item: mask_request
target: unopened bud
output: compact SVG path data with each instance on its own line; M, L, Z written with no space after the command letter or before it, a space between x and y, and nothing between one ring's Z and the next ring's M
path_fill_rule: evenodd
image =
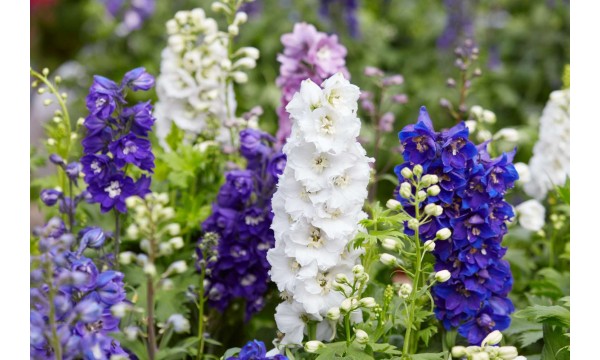
M494 139L502 139L509 142L517 142L519 139L519 134L517 130L512 128L503 128L494 135Z
M380 260L384 265L389 266L393 266L397 264L397 260L395 256L385 253L380 255Z
M358 264L359 265L355 265L352 269L352 271L355 276L359 276L363 274L364 272L364 267L362 265Z
M181 274L185 272L187 269L187 265L185 261L183 260L178 260L180 261L176 261L171 264L168 269L167 272L173 272L177 274Z
M424 247L425 251L431 252L434 251L435 247L435 244L433 240L429 240L425 242Z
M437 272L436 271L435 278L437 282L443 283L449 280L451 276L451 273L447 270L442 270Z
M418 229L420 225L418 220L416 219L410 219L407 224L409 229L413 230L417 230Z
M326 318L332 321L336 321L339 320L340 316L340 308L336 307L334 307L328 310L326 317L328 317Z
M394 199L390 199L386 202L386 206L388 209L395 210L400 209L401 207L401 203L398 201Z
M404 178L408 179L412 177L413 176L413 172L408 168L406 167L401 170L401 174Z
M415 176L420 177L422 175L423 171L423 167L420 165L418 164L413 167L413 172Z
M498 356L504 360L515 360L518 356L518 352L515 346L503 346L498 349Z
M482 115L482 120L486 123L492 124L496 122L496 116L492 111L488 110L483 110Z
M393 251L396 251L397 249L398 243L395 239L387 238L383 240L382 241L382 245L385 249Z
M430 196L437 196L441 191L440 187L437 185L432 185L434 186L430 186L427 190L427 194Z
M412 185L407 182L405 182L401 184L399 193L402 198L409 199L412 195Z
M496 345L500 343L503 337L500 331L496 330L494 330L486 336L482 342L482 346L491 345Z
M49 73L49 69L48 68L44 68L42 71L42 74L46 77L47 77Z
M352 298L348 298L344 300L343 300L340 307L341 312L346 313L353 311L357 304L357 300Z
M131 263L133 261L134 257L135 256L133 252L127 251L126 251L119 254L119 263L123 265L127 265Z
M424 187L429 187L427 186L433 185L437 183L439 179L438 179L437 175L431 174L427 174L422 177L421 182Z
M367 333L364 330L358 329L355 333L356 336L355 339L359 344L365 344L369 342L369 337Z
M378 305L373 297L364 297L366 298L362 298L359 302L360 306L367 308L372 308Z
M326 346L320 341L316 340L312 340L305 343L304 348L308 353L314 353Z
M448 228L442 228L436 232L436 239L441 240L447 240L451 235L452 234L450 229Z
M149 262L148 261L145 265L144 263L143 272L146 274L150 276L155 276L156 274L156 268L154 264Z
M126 314L126 312L130 309L130 305L124 302L122 302L114 305L110 308L112 315L116 317L117 318L123 318Z
M463 346L454 346L451 351L451 354L453 358L460 358L464 357L467 353L466 348Z
M400 287L399 291L398 292L399 297L403 298L404 299L408 298L412 292L413 289L411 285L407 283L403 283Z
M416 196L416 200L420 202L424 201L427 197L427 193L425 191L421 190L417 192Z
M486 352L480 352L472 354L471 359L472 360L489 360L489 354Z
M177 223L172 223L168 225L165 228L167 231L171 236L175 236L179 234L181 230L181 228L179 224Z
M341 273L339 274L337 274L335 278L336 282L341 283L341 284L348 283L349 281L348 277L345 274Z
M180 249L184 247L184 242L182 237L175 237L169 240L169 244L175 249Z
M236 71L231 74L232 79L237 83L241 83L239 84L246 83L248 80L248 75L245 73L240 71Z

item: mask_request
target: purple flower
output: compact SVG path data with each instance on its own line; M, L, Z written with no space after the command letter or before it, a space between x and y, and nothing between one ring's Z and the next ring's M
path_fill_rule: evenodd
M124 300L125 296L125 292L123 288L124 285L123 280L123 274L119 272L115 271L106 271L97 276L96 287L96 291L99 297L99 300L106 304L110 305L114 305Z
M42 201L47 206L51 206L55 205L58 201L60 199L63 197L63 193L60 191L53 189L43 189L40 194L40 197Z
M420 111L418 122L414 125L407 125L399 134L399 138L404 150L405 159L410 162L416 164L421 164L434 159L437 153L438 145L436 141L438 134L434 132L432 123L425 107L422 107Z
M248 159L253 160L258 157L263 157L272 152L269 146L265 144L264 140L269 140L270 136L267 134L258 130L249 128L241 131L240 134L240 151L242 155Z
M152 105L149 100L146 102L141 102L137 104L132 107L128 107L124 108L121 114L122 119L127 122L132 122L131 130L134 134L145 137L152 129L155 119L152 115Z
M99 152L106 153L108 150L108 146L111 142L113 137L113 130L109 127L104 127L102 130L96 133L88 133L88 136L82 140L82 144L84 153L91 154Z
M247 170L235 170L227 173L226 178L226 183L225 183L217 196L219 206L235 208L239 208L249 199L254 187L254 181L252 172Z
M151 172L154 167L154 156L151 150L151 144L149 140L138 137L132 133L124 136L110 144L109 149L113 156L113 159L118 168L122 168L128 163L132 164L143 170L149 171Z
M86 105L91 114L101 119L108 119L116 108L117 102L124 102L118 86L111 80L101 76L94 76L94 81L90 89L90 91L86 99Z
M103 230L98 227L86 228L81 240L80 246L84 248L87 247L95 249L101 248L103 246L106 237Z
M154 85L155 81L153 76L146 72L145 68L140 67L129 71L125 75L121 83L121 87L128 87L134 91L142 90L143 91L147 91L151 89Z
M81 291L86 292L96 287L96 281L99 273L95 265L92 260L84 257L73 261L71 267L71 271L77 273L83 279L75 286Z
M271 176L275 179L277 179L279 175L283 174L286 165L287 159L284 153L278 152L280 153L274 153L269 161L267 170Z
M84 176L84 180L88 183L105 182L113 175L115 171L115 167L111 160L110 156L99 154L101 155L86 155L81 158L81 163L83 168Z
M114 208L120 212L125 213L127 209L126 208L125 200L130 196L138 194L138 190L132 179L123 175L124 174L117 173L104 183L96 183L90 184L88 189L94 202L100 203L102 213L107 212Z
M82 171L82 165L78 162L72 162L66 166L65 171L70 180L77 184L77 180L79 177L79 175Z

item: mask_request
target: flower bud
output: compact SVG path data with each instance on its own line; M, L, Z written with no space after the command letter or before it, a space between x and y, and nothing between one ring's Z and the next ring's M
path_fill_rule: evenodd
M437 272L436 271L435 278L437 282L443 283L449 280L451 276L451 273L447 270L442 270Z
M340 308L336 307L334 307L328 310L326 317L328 317L326 318L332 321L336 321L339 320L340 316Z
M489 360L489 354L486 352L480 352L472 354L471 359L472 360Z
M158 251L161 256L168 256L173 254L173 248L170 243L166 242L162 243L160 243L158 247Z
M432 185L434 186L430 186L427 190L427 194L430 196L437 196L441 191L440 187L437 185Z
M500 331L496 330L494 330L486 336L482 342L482 346L491 345L496 345L500 343L503 337Z
M356 336L355 339L359 344L365 344L369 342L369 337L367 333L364 330L358 329L355 333Z
M519 139L519 134L517 130L512 128L503 128L494 135L495 140L496 139L502 139L509 142L517 142Z
M179 224L177 223L171 223L165 227L166 231L172 236L175 236L179 234L181 230L181 228Z
M131 263L133 261L134 257L135 256L133 252L127 251L123 252L122 251L119 255L119 263L123 265L127 265Z
M412 178L413 174L413 173L410 169L406 167L401 170L401 175L406 179Z
M98 249L104 245L105 239L105 235L102 229L98 227L93 227L84 234L82 238L82 243L86 243L86 246L94 249Z
M492 111L488 110L483 110L482 114L482 118L483 122L490 124L492 124L496 122L496 116Z
M112 315L117 318L123 318L126 314L129 309L130 311L130 305L124 302L121 302L114 305L110 308Z
M452 234L450 229L448 228L442 228L436 232L436 239L441 240L447 240L451 235Z
M347 313L353 310L352 301L352 300L356 300L354 299L348 298L344 300L343 300L340 307L341 312L346 313Z
M173 272L177 274L181 274L185 272L187 269L187 265L185 261L183 260L178 260L180 261L176 261L171 264L168 269L167 272Z
M427 215L434 216L432 215L436 212L435 211L436 204L432 203L425 205L424 211Z
M404 299L408 298L412 292L413 289L411 285L407 283L403 283L400 287L398 293L399 297L403 298Z
M395 256L385 253L380 255L380 260L384 265L389 266L394 266L397 264L397 260Z
M366 298L362 298L359 302L360 306L367 308L372 308L378 305L373 297L364 297Z
M396 210L401 208L401 203L398 201L394 199L389 199L386 203L386 207L391 210Z
M466 348L463 346L454 346L451 351L451 354L453 358L460 358L464 357L467 353Z
M235 82L240 84L245 83L248 81L248 75L245 73L240 71L236 71L231 74L232 79L235 81Z
M348 277L345 274L341 273L339 274L337 274L335 278L335 281L341 284L348 283L349 281Z
M438 175L430 174L426 174L421 178L421 182L424 187L428 187L432 185L437 184L439 180L437 176Z
M312 340L307 342L306 342L304 346L305 351L309 353L314 353L326 346L320 341L316 340Z
M126 234L129 238L133 239L137 239L139 236L139 229L137 225L135 224L131 224L126 230Z
M516 347L512 346L503 346L498 349L498 356L504 360L513 360L517 358L518 354Z
M167 323L168 324L173 326L173 330L177 333L182 333L191 331L190 330L190 325L189 321L180 314L173 314L168 318Z
M416 194L416 200L420 202L424 201L427 197L427 193L425 191L421 190Z
M419 221L415 219L411 219L408 221L408 225L409 229L416 230L419 228Z
M154 264L149 262L148 262L144 264L143 271L146 274L150 276L155 276L156 274L156 268Z
M382 241L382 247L388 250L395 251L397 250L398 243L395 239L387 238L383 240Z
M469 131L469 133L473 133L476 130L477 126L477 122L474 120L468 120L464 122Z
M175 237L169 240L169 244L175 249L180 249L184 247L184 242L182 237Z
M409 199L412 195L412 186L407 182L405 182L401 184L399 192L401 197L407 199Z
M477 140L483 142L491 139L492 137L492 135L490 131L484 129L484 130L479 131L477 135Z
M435 244L433 240L429 240L424 243L424 247L425 251L431 252L434 251L435 248Z
M364 272L364 267L362 265L358 264L359 265L355 265L352 269L352 271L355 276L359 276L363 274Z
M420 177L422 175L423 171L423 167L420 165L418 164L413 167L413 170L412 170L415 176Z
M125 335L128 340L133 341L136 339L139 332L139 330L137 327L133 326L128 326L123 329L123 331Z

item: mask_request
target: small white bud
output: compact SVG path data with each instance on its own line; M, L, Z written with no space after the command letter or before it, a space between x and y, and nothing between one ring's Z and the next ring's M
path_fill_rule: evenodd
M340 306L340 308L341 312L346 313L353 311L358 305L358 301L356 299L352 298L348 298L344 300L343 300Z
M139 235L139 229L137 225L136 224L132 224L127 228L126 233L127 237L131 238L132 239L137 239Z
M312 340L305 343L304 348L308 353L313 353L326 346L320 341L316 340Z
M242 11L238 11L240 12L237 12L235 17L234 20L234 24L236 24L237 25L246 23L248 19L248 14Z
M519 180L517 180L521 183L526 183L532 180L530 179L532 178L530 169L528 165L522 162L519 162L514 164L514 166L519 176Z
M121 252L119 255L119 263L123 265L127 265L131 263L133 260L135 255L134 253L129 251L124 251L126 252Z
M394 266L397 264L397 260L395 256L385 253L384 253L380 255L380 260L384 265L389 266Z
M416 200L420 202L424 201L427 197L427 193L423 190L421 190L417 192L416 196Z
M485 337L481 344L484 348L487 345L496 345L500 343L503 337L500 331L496 330L494 330Z
M503 346L498 349L498 356L504 360L515 360L518 356L518 352L515 346Z
M424 243L424 247L425 251L431 252L434 251L435 247L435 242L433 240L429 240Z
M246 83L248 80L248 75L245 73L240 71L236 71L231 74L232 79L237 83L241 83L239 84Z
M406 167L401 170L401 175L406 179L412 178L413 174L413 173L410 169Z
M442 228L436 232L436 239L441 240L447 240L451 235L452 234L450 229L448 228Z
M518 356L513 360L526 360L528 359L524 356Z
M56 116L52 118L52 121L56 123L59 123L63 120L60 117Z
M168 318L167 323L173 326L173 330L177 333L182 333L191 331L190 330L190 324L188 320L180 314L173 314Z
M454 346L451 351L451 354L453 358L460 358L464 357L467 353L466 348L463 346Z
M469 133L473 133L476 130L477 126L477 122L474 120L468 120L464 122L469 131Z
M171 207L167 207L163 209L162 209L161 213L162 217L166 220L171 219L175 216L175 212L173 208Z
M166 279L161 279L158 284L159 288L162 290L166 291L173 290L175 286L173 281L171 279L165 278Z
M349 281L348 277L344 274L342 273L336 274L335 281L341 284L348 283Z
M150 251L150 243L148 239L142 239L140 242L140 249L147 253L151 252Z
M442 270L437 272L436 271L435 278L437 282L443 283L449 280L451 276L451 273L447 270Z
M386 207L391 210L397 210L401 208L401 203L395 199L389 199L386 203Z
M336 321L339 320L340 316L340 308L336 307L334 307L328 310L326 317L328 317L326 318L332 321Z
M252 69L257 66L256 65L256 61L255 60L248 57L244 57L236 61L233 65L233 69L241 68Z
M360 306L367 308L372 308L378 305L373 297L366 297L361 299L360 300L359 302Z
M363 274L364 272L364 267L362 265L358 264L359 265L355 265L352 269L352 271L355 276L359 276Z
M407 182L405 182L401 184L399 192L401 197L407 199L409 199L412 195L412 186Z
M196 8L196 9L191 10L190 14L191 22L196 26L200 27L204 21L205 19L205 14L204 10L200 8Z
M423 171L423 167L420 165L418 164L413 167L413 170L412 170L415 176L420 177L422 175Z
M503 128L494 135L494 139L502 139L509 142L517 142L519 139L519 134L517 130L512 128Z
M477 140L483 142L491 139L492 137L492 135L490 131L484 129L484 130L479 131L477 134Z
M179 35L173 35L168 38L168 45L174 52L178 53L184 50L185 43L183 37Z
M230 12L229 8L226 7L226 5L220 2L215 2L211 4L211 9L213 12L217 12L222 11L227 14L231 13Z
M150 276L155 276L156 274L156 268L154 264L149 262L147 262L144 264L143 271L144 273Z
M114 305L110 308L112 315L116 317L117 318L123 318L130 309L130 305L124 302L122 302Z
M483 115L483 109L480 105L476 105L472 107L470 111L473 116L478 119L482 117Z
M490 124L494 124L496 121L496 116L492 111L488 110L483 110L482 117L483 122Z
M355 339L359 344L365 344L369 342L369 337L367 333L363 330L362 329L358 329L355 333L356 336Z
M420 225L418 220L416 219L410 219L407 224L409 228L409 229L416 230L418 229Z
M425 174L421 179L421 184L425 187L427 187L436 184L439 180L437 176L438 175L429 174Z
M159 248L158 251L161 256L165 256L172 255L173 253L173 248L170 243L166 242L162 243L160 243L158 247Z
M439 216L443 214L443 207L439 205L436 205L435 209L434 207L434 211L433 216Z
M139 197L135 196L129 196L131 197L127 197L125 201L127 207L131 209L132 208L136 207L139 203Z
M413 290L412 285L411 285L407 283L403 283L400 287L398 293L399 297L405 299L409 297Z
M182 237L175 237L169 240L169 244L175 249L180 249L184 247L184 242Z
M427 190L427 194L430 196L437 196L441 191L440 187L437 185L431 185Z
M179 235L181 231L181 226L177 223L170 223L172 224L168 224L165 228L169 235L174 236Z
M166 24L167 33L168 35L172 35L176 34L179 30L179 25L178 25L176 20L172 19L170 19Z
M489 360L489 354L486 352L480 352L472 354L471 359L472 360Z
M382 247L388 250L395 251L397 250L398 243L395 239L387 238L383 240L382 241Z
M49 73L49 69L47 68L43 68L42 73L44 76L45 77L47 77Z
M133 341L136 339L139 332L139 330L137 327L133 326L128 326L123 329L123 331L125 335L128 340Z
M238 53L243 54L248 57L253 59L256 60L259 58L260 54L259 50L257 48L251 47L243 47L238 50Z
M430 203L425 206L424 210L427 215L433 216L433 215L435 212L435 208L437 205L433 203Z
M79 117L81 118L78 118L77 123L78 126L83 126L84 124L85 119L83 117Z
M167 272L173 272L177 274L181 274L185 272L187 269L187 265L185 261L183 260L178 260L180 261L176 261L171 264L168 269Z
M233 36L237 36L239 33L239 27L237 25L233 24L232 24L228 26L228 33Z
M52 138L50 138L47 140L47 144L50 146L52 146L56 145L56 140Z
M187 11L177 11L175 14L174 18L181 24L183 24L187 23L189 15L189 12Z

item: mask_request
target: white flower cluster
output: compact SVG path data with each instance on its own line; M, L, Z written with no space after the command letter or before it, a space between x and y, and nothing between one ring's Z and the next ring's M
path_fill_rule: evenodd
M287 301L278 306L275 317L279 330L284 333L283 344L298 344L302 342L306 324L311 321L322 321L329 309L340 306L345 296L335 290L342 286L334 280L342 274L348 279L353 279L352 267L359 262L360 252L346 247L359 230L358 222L367 216L362 210L366 197L370 173L369 163L375 160L366 157L366 152L356 140L361 124L357 116L358 87L350 83L339 73L324 81L321 88L310 80L303 81L300 88L286 108L293 122L292 132L283 150L287 157L287 163L284 173L279 177L278 189L272 200L274 218L272 226L275 234L276 246L267 253L267 258L272 267L270 275ZM322 340L329 339L332 333L331 325L327 322L320 322L317 327L317 339Z
M519 356L517 349L513 346L495 346L501 343L503 337L499 330L495 330L486 336L480 346L471 346L467 347L461 346L454 346L451 350L452 358L457 358L469 360L528 360L523 356Z
M157 79L157 94L159 99L154 114L157 120L157 136L163 140L170 131L172 122L185 131L192 134L202 133L208 137L225 141L229 136L223 125L233 126L236 105L232 82L247 82L247 76L242 70L255 67L259 52L254 48L241 48L233 54L229 54L230 33L219 31L216 20L206 17L203 9L198 8L190 11L179 11L166 25L168 36L168 46L162 51L161 72ZM246 14L240 11L233 22L236 26L246 21Z
M566 89L552 92L541 117L539 139L533 149L533 156L529 163L531 179L524 184L524 189L527 194L540 200L544 199L548 191L555 187L564 185L570 173L570 90Z

